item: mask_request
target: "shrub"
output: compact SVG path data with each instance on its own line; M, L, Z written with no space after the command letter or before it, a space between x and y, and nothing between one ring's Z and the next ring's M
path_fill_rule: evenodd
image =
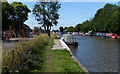
M10 48L10 50L3 49L3 50L7 50L3 52L3 58L2 62L3 66L2 68L3 72L24 72L28 71L26 72L36 69L40 69L42 66L44 58L44 54L43 54L45 51L45 49L49 42L50 38L45 34L40 34L42 35L37 36L33 39L29 41L25 42L21 42L14 47Z

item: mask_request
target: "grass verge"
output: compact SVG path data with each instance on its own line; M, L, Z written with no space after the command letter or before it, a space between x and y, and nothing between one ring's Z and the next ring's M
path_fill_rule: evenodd
M46 61L43 66L42 71L43 72L82 72L82 74L86 74L85 73L81 68L71 57L69 51L65 50L56 50L48 49L45 54L46 54Z

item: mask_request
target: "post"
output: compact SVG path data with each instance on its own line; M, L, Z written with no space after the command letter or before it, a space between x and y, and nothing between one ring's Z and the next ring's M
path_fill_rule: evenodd
M14 65L14 50L12 50L12 68Z

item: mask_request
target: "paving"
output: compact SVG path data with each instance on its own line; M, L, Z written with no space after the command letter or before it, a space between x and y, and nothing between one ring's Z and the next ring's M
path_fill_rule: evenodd
M55 50L56 49L60 49L58 50L63 49L64 49L62 44L61 43L59 39L54 39L54 44L52 49Z
M52 49L54 50L58 49L56 50L61 50L65 49L70 50L68 46L60 39L54 39L54 44Z

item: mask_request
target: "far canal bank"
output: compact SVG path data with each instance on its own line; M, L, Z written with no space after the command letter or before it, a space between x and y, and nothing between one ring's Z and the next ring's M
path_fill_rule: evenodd
M69 45L70 48L74 56L80 61L83 66L85 66L88 71L93 72L118 72L118 41L117 39L113 40L115 39L102 38L96 37L77 36L78 40L78 47L73 45Z

